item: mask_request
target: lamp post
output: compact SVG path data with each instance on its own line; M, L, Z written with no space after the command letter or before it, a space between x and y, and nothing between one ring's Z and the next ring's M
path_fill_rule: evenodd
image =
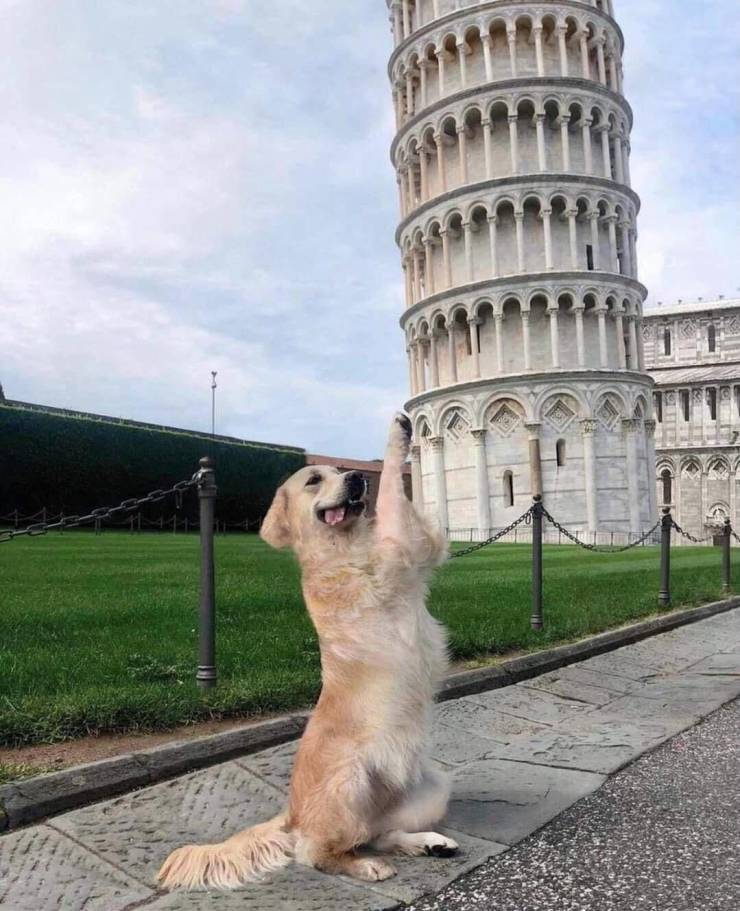
M211 371L212 379L211 389L212 393L212 436L215 441L215 406L217 383L216 384L217 371Z

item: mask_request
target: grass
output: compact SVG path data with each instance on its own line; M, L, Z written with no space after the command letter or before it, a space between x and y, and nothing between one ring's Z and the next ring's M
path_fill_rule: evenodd
M58 741L91 733L157 730L208 718L252 715L294 708L314 700L319 682L319 649L301 600L297 567L291 555L270 550L254 536L219 537L216 542L219 688L205 697L193 686L199 547L197 536L132 535L110 532L98 537L80 531L29 540L19 539L0 548L0 743L8 746ZM525 545L497 545L448 564L438 571L432 589L430 610L449 627L453 658L473 660L517 650L530 650L573 639L655 613L658 584L658 550L638 548L623 555L593 555L572 547L545 547L544 561L546 630L538 635L529 628L530 594L530 548ZM687 606L720 597L720 552L714 549L680 548L673 551L673 603Z

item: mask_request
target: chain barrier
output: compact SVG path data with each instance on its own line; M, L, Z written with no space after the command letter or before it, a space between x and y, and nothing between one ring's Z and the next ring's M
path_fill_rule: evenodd
M63 517L59 521L37 523L30 525L23 529L12 529L0 533L0 543L5 543L21 536L35 537L43 535L52 530L63 530L76 527L93 522L98 523L123 513L130 513L147 504L160 502L171 496L175 496L176 508L180 509L182 505L182 496L188 490L198 485L201 479L202 469L189 480L179 482L166 490L159 489L139 498L124 500L116 507L100 507L83 516L76 515Z
M694 536L683 529L671 516L672 527L686 539L695 544L703 544L713 540L713 534L701 539Z
M523 523L531 524L534 507L530 507L530 509L508 526L494 535L483 541L462 550L451 554L450 559L462 557L470 554L486 547L508 534Z
M560 523L543 507L543 516L561 533L575 544L588 551L599 553L611 554L622 553L641 545L655 532L660 528L661 524L660 520L651 528L645 532L635 541L623 546L615 547L603 545L590 544L581 540L578 536L567 529Z

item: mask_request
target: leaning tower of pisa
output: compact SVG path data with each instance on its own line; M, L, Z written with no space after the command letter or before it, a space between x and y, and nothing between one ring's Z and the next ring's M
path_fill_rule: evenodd
M389 64L397 127L391 153L399 188L401 220L397 232L405 280L405 305L401 322L408 354L411 396L407 406L413 420L412 473L415 499L448 530L476 528L480 534L504 526L528 507L533 493L542 492L547 509L579 532L640 532L656 518L651 380L644 371L641 322L646 289L637 281L636 228L639 198L631 188L629 162L632 113L623 93L622 34L608 0L388 0L395 46Z

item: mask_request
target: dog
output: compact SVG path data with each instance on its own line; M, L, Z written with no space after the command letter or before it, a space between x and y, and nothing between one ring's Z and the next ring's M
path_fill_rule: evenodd
M451 856L459 847L453 840L428 829L444 817L450 792L446 779L430 764L426 752L435 690L448 665L445 629L428 614L425 604L430 572L448 556L444 536L414 509L404 492L402 470L409 452L412 428L408 417L398 413L391 426L374 519L366 516L366 485L360 473L321 466L303 467L279 488L261 529L261 537L274 548L292 548L301 566L303 596L320 641L323 689L297 750L286 811L217 845L187 846L172 852L158 875L163 888L235 888L296 861L330 874L343 874L365 881L383 881L397 872L381 854Z

